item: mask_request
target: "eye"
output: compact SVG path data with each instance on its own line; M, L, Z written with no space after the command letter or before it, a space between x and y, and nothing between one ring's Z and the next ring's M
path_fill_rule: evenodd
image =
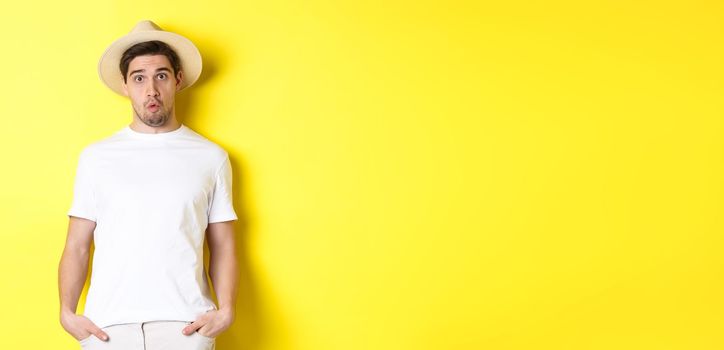
M160 73L157 75L158 79L163 80L165 80L167 77L166 73Z
M139 75L137 75L133 77L133 80L136 82L141 82L143 79L143 77Z

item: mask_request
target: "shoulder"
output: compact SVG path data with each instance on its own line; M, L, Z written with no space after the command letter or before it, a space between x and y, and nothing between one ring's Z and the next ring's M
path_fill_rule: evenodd
M82 161L91 162L100 158L105 151L106 151L119 141L120 141L120 133L118 132L111 135L96 141L91 142L81 149L79 156L79 159Z
M228 152L222 147L216 143L212 141L187 126L185 134L187 140L194 143L198 147L203 150L207 157L213 158L219 161L222 161L228 158Z

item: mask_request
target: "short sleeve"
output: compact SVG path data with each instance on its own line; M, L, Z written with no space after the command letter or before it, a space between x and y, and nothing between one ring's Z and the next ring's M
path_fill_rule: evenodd
M91 173L91 169L86 152L82 152L79 158L76 170L71 207L67 213L68 216L73 216L83 218L94 221L96 221L96 205L93 185L92 182L93 177Z
M237 216L233 207L232 190L232 171L229 159L227 154L225 159L217 171L215 178L215 182L208 218L208 223L222 222L226 221L237 220Z

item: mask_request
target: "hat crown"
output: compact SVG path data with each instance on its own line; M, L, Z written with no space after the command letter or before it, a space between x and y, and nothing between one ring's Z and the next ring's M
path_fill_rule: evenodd
M162 30L158 25L153 22L149 20L143 20L139 22L138 22L130 32L131 33L146 31Z

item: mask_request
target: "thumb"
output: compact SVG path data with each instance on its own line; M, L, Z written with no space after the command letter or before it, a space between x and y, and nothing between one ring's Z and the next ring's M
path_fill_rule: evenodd
M100 328L93 324L91 327L90 332L98 338L105 341L109 339L108 335L102 330Z
M197 321L196 321L192 323L183 328L182 333L183 331L183 334L187 335L191 334L204 325L204 323Z

